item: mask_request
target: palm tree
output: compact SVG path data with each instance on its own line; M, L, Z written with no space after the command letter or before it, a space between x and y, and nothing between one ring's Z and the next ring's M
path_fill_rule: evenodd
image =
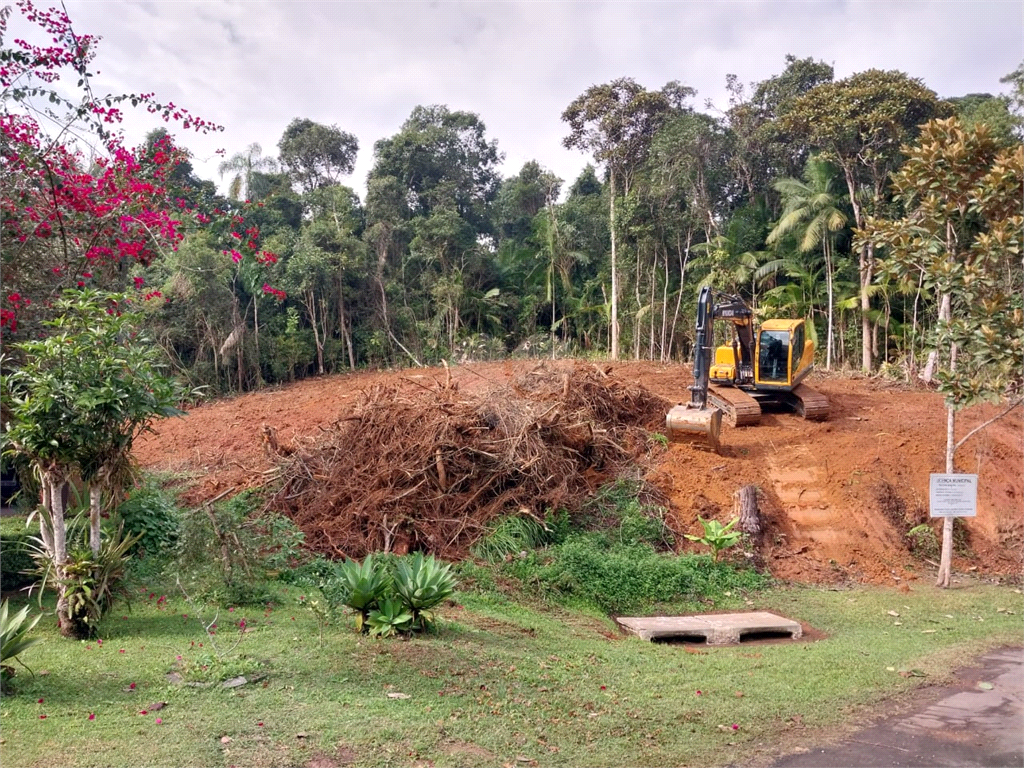
M799 236L798 253L809 253L820 247L824 255L828 306L827 319L826 370L831 370L834 345L833 319L834 307L834 269L833 258L836 234L847 226L849 218L841 206L844 195L835 191L839 179L836 167L816 155L807 160L803 180L784 178L775 182L774 187L782 196L784 206L783 215L769 234L767 244L777 246L784 237L791 234Z
M221 178L227 173L232 174L228 192L229 196L237 201L249 197L253 173L258 172L275 172L277 168L277 162L273 157L262 157L262 147L257 142L248 146L245 151L237 153L220 164L218 168Z

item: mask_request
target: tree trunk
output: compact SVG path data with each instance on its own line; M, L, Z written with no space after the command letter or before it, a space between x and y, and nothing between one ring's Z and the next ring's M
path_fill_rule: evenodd
M926 365L921 377L925 383L931 383L936 368L938 364L938 349L933 349L929 353ZM943 322L948 322L951 316L951 296L948 292L941 296L938 319L940 324Z
M761 534L762 530L760 515L757 502L757 488L753 485L746 485L736 492L734 514L739 517L738 529L741 531L755 537Z
M258 390L263 385L259 336L258 301L257 296L253 295L254 324L254 337L256 357L256 386Z
M937 587L946 588L950 585L953 539L953 529L955 518L946 516L943 521L942 543L941 547L940 562L936 584ZM956 446L954 438L955 434L955 408L951 405L947 405L947 417L945 471L947 475L955 472L954 461ZM955 373L956 368L957 348L956 344L952 343L950 349L950 373Z
M338 317L339 331L345 343L349 362L350 370L355 370L354 351L347 319L344 301L344 281L343 283L344 271L339 274L338 305Z
M667 358L671 358L671 352L675 337L675 333L680 312L682 294L685 281L685 275L686 267L690 253L690 249L692 240L692 230L688 230L685 249L681 248L680 240L677 235L677 254L680 266L680 283L672 321L668 344Z
M862 335L862 370L866 373L870 373L873 366L871 321L869 316L870 310L870 302L869 289L871 284L873 271L871 261L868 255L869 246L863 246L861 249L859 266L860 282L860 300Z
M70 607L67 595L67 587L62 583L66 576L65 566L67 559L66 526L64 516L65 512L63 494L68 481L62 476L47 472L43 478L44 484L49 484L49 513L51 549L48 554L50 555L55 578L59 581L56 611L61 635L69 638L78 639L78 633L70 615Z
M315 293L311 290L305 291L305 304L310 317L310 321L314 334L314 338L317 356L318 374L322 376L325 372L323 351L324 347L324 342L321 336L317 315L316 302Z
M870 343L870 322L869 318L870 304L870 297L868 292L873 278L873 245L865 244L860 248L859 261L860 301L862 336L862 368L864 372L871 372L873 361ZM862 211L857 194L857 185L852 166L846 164L843 168L851 205L853 210L855 223L858 229L863 229Z
M610 355L612 360L618 360L619 350L618 303L618 288L616 242L615 199L615 179L614 168L609 168L610 180L610 223L611 245L611 313L609 334L610 338Z
M833 315L834 301L832 260L831 247L831 237L827 237L823 244L826 263L826 272L828 303L827 324L826 361L826 371L831 371L832 367L834 340L834 319Z
M94 555L98 555L100 550L100 541L101 505L103 488L100 482L95 480L89 484L90 508L90 546Z

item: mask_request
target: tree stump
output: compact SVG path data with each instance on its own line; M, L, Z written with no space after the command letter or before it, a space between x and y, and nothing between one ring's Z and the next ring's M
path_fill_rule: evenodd
M749 484L739 489L734 495L734 515L739 517L739 530L754 537L760 536L762 529L761 521L757 501L757 486Z

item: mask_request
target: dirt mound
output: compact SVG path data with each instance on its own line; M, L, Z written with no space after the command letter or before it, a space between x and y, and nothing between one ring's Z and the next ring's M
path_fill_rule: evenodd
M511 382L483 392L465 393L449 378L434 386L406 392L394 384L378 383L363 393L352 414L294 450L283 464L284 484L270 502L270 507L291 517L304 530L308 546L329 556L362 558L367 552L421 549L452 559L461 556L493 519L511 510L541 518L547 509L574 508L593 490L594 482L646 453L650 439L646 428L657 428L668 404L637 385L626 385L591 365L559 371L542 365Z
M906 533L917 524L927 523L928 475L944 469L945 415L939 395L874 379L817 376L811 385L828 396L833 408L828 422L807 422L789 413L766 413L759 426L723 429L721 456L680 443L650 454L654 470L647 476L671 502L670 520L678 532L697 533L696 515L731 520L734 492L747 483L756 484L767 526L763 555L772 572L781 578L815 582L852 580L893 584L931 575L933 555L919 536L914 553ZM358 435L356 403L369 404L375 387L382 389L376 408L387 411L388 398L399 407L421 394L457 416L406 410L395 423L392 448L400 457L408 444L420 446L413 475L432 478L432 509L442 509L432 440L450 440L437 428L448 420L479 427L483 405L523 400L531 409L521 417L539 419L554 404L567 426L580 406L595 400L591 389L613 384L620 396L595 405L594 424L661 422L658 400L639 393L642 387L672 403L686 400L690 374L683 366L638 362L605 364L598 368L561 360L538 371L533 363L508 362L456 367L451 370L424 369L331 376L202 405L183 419L166 420L137 445L136 456L146 468L184 473L194 478L184 497L194 505L228 491L263 485L280 472L278 461L264 453L261 424L275 428L280 445L300 452L332 440L343 453L351 444L337 441L341 435ZM979 474L978 517L964 520L954 569L1020 576L1024 532L1024 478L1022 474L1024 422L1019 409L969 439L957 453L957 470ZM466 467L466 454L441 450L449 490L458 477L491 471ZM958 437L998 413L992 405L965 410L958 420ZM558 466L566 484L599 482L600 472ZM381 450L368 458L385 469L395 457ZM571 449L583 434L569 429L564 435ZM365 455L348 470L354 475L364 471ZM361 486L355 504L375 486ZM543 493L555 493L555 486L541 485ZM477 406L446 405L447 399ZM489 451L507 459L503 449Z

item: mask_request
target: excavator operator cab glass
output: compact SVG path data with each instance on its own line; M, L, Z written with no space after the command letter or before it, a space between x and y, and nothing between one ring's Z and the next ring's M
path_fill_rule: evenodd
M758 378L759 382L789 384L789 355L790 335L788 331L768 330L762 330L759 335Z

